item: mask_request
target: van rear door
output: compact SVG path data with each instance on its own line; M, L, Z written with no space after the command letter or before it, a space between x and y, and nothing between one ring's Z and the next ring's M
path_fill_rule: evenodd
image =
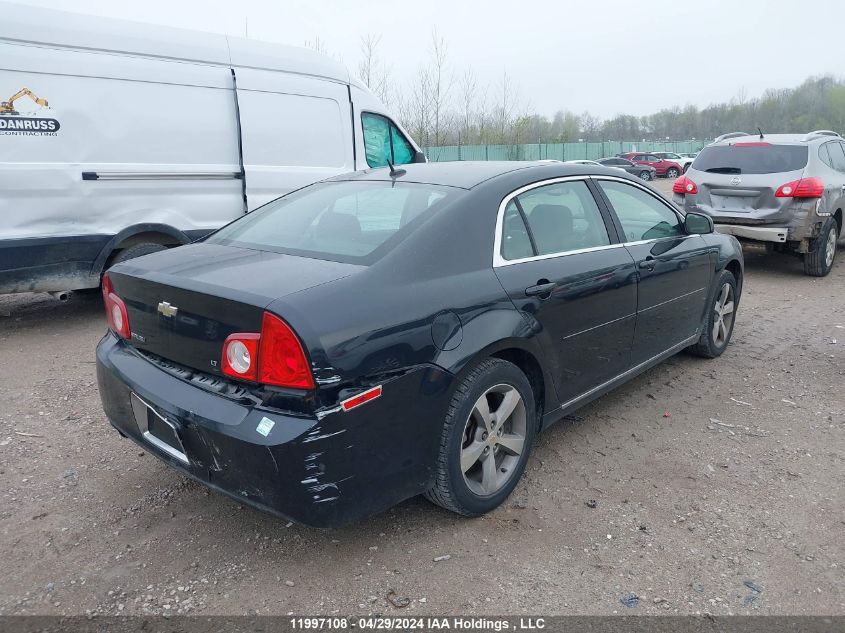
M293 190L334 175L354 170L354 159L350 105L347 85L339 82L275 71L235 68L243 150L248 206L251 210Z

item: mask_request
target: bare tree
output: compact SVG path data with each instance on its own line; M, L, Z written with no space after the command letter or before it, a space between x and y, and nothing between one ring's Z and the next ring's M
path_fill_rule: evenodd
M460 133L460 141L464 144L469 144L471 141L470 137L475 114L474 107L477 96L477 80L472 70L467 70L462 77L460 84L460 102L461 110Z
M358 66L358 77L381 101L387 104L390 100L388 85L390 71L380 59L378 55L378 48L381 40L380 36L369 34L362 37L360 49L362 56Z
M452 79L447 68L447 57L448 47L444 38L440 37L435 29L432 33L431 66L427 72L429 87L431 91L431 119L434 145L440 145L444 143L444 125L446 121L446 111L448 107L449 92L452 86Z
M499 88L499 96L495 114L496 120L496 125L500 143L505 143L509 142L512 131L513 123L513 116L516 104L513 85L508 73L504 71Z
M316 36L313 42L308 40L305 41L304 45L306 48L310 48L316 51L325 55L329 55L328 50L326 46L325 41L318 36Z

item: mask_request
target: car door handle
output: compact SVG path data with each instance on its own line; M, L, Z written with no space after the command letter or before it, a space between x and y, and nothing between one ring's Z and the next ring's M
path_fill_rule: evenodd
M538 284L525 289L525 296L538 296L541 298L548 298L556 287L556 283L545 280L539 280Z
M653 257L649 257L644 260L640 261L638 265L640 269L645 269L651 271L655 269L656 261Z

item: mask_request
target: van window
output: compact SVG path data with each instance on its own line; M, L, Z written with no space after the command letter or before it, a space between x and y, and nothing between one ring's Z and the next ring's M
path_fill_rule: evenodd
M371 113L362 113L362 121L366 159L369 167L383 167L389 164L398 165L412 163L415 151L408 141L391 121L383 116Z
M462 194L463 190L433 185L356 181L319 183L302 189L270 203L219 230L206 239L207 243L228 244L240 247L344 262L368 264L375 261L424 222L434 211Z
M692 166L695 170L713 173L732 174L764 174L797 171L802 169L808 164L808 146L790 145L771 145L766 143L711 146L705 147L696 158Z

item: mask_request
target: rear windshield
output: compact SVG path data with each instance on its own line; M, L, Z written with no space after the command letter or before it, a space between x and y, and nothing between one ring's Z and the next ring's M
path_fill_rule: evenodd
M351 263L369 264L378 259L428 218L436 210L460 195L461 189L427 184L355 181L321 183L310 186L267 204L209 236L207 242Z
M802 169L808 164L808 146L790 145L749 145L735 144L731 145L705 147L694 160L692 168L703 172L733 174L764 174L797 171Z

